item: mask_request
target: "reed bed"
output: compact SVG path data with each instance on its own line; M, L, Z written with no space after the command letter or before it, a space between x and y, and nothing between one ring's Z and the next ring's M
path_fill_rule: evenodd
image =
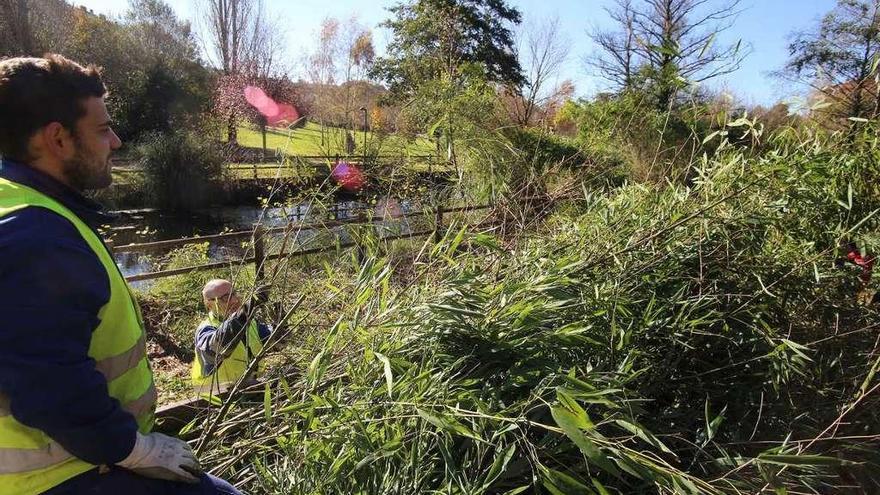
M547 493L551 494L672 493L873 493L880 490L880 403L876 373L880 366L878 305L868 302L877 282L863 283L856 268L841 263L841 242L856 242L864 249L878 250L880 218L880 157L876 129L865 128L857 137L788 130L773 138L771 151L758 155L727 145L694 161L691 184L630 184L600 189L592 177L577 192L551 202L541 220L514 234L499 230L487 217L481 226L452 224L440 242L424 241L411 255L391 257L379 247L369 248L363 261L347 260L347 276L337 278L307 311L294 312L283 347L290 359L275 366L272 378L258 394L236 396L228 408L207 410L183 432L192 436L206 464L252 493ZM275 291L299 301L295 284L276 284ZM407 267L405 283L398 280L400 267Z

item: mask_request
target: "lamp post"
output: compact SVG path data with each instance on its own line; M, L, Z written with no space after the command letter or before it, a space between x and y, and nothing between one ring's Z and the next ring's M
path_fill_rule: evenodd
M363 161L362 165L366 165L367 151L367 109L363 106L358 109L362 112L363 120Z

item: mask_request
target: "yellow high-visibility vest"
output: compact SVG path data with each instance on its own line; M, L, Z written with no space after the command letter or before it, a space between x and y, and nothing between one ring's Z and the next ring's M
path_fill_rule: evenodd
M157 394L146 354L145 332L139 307L111 255L97 235L69 209L53 199L29 187L0 178L0 218L25 207L40 207L48 209L70 221L100 261L107 274L110 290L110 299L98 312L99 324L92 334L88 354L96 363L96 368L107 380L109 395L119 401L123 408L134 416L142 433L150 432L154 422ZM42 431L23 425L12 416L10 409L10 399L0 392L0 495L29 495L41 493L73 477L97 467L75 457Z
M236 343L232 351L227 357L218 357L221 361L212 373L206 373L198 357L198 348L196 354L191 371L191 377L193 385L196 391L202 393L215 393L238 381L245 373L251 359L262 351L263 346L259 334L257 323L252 319L248 325L245 334L245 339ZM207 326L221 327L222 321L211 312L206 319L202 321L198 328L198 332ZM216 353L219 356L223 353L218 349Z

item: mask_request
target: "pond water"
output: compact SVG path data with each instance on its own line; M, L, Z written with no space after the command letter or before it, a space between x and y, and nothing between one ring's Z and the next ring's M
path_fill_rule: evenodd
M295 226L337 220L352 220L360 213L379 220L375 222L376 233L381 237L410 233L421 229L426 222L421 216L400 218L404 214L423 210L421 202L384 197L374 204L352 201L343 201L324 207L305 203L290 206L261 208L256 206L219 207L188 213L179 213L157 210L140 210L116 212L117 219L105 233L105 237L110 238L115 246L216 234L224 232L253 230L255 224L260 223L266 228L283 227L293 224L295 234L288 237L288 245L309 248L319 247L316 237L321 234L325 245L330 244L326 232L332 232L342 243L350 240L344 226L296 231ZM138 252L115 252L114 257L124 275L129 276L162 269L162 261L171 249L150 249ZM244 238L210 240L207 256L213 261L235 260L245 256ZM268 246L271 253L273 244L280 244L283 233L269 235ZM134 282L135 287L144 288L150 286L150 281Z

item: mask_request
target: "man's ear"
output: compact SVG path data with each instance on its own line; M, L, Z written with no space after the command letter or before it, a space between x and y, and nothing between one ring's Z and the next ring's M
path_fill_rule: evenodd
M72 158L75 153L75 145L72 133L59 122L52 122L37 131L36 142L39 151L53 158L61 160L66 160Z

